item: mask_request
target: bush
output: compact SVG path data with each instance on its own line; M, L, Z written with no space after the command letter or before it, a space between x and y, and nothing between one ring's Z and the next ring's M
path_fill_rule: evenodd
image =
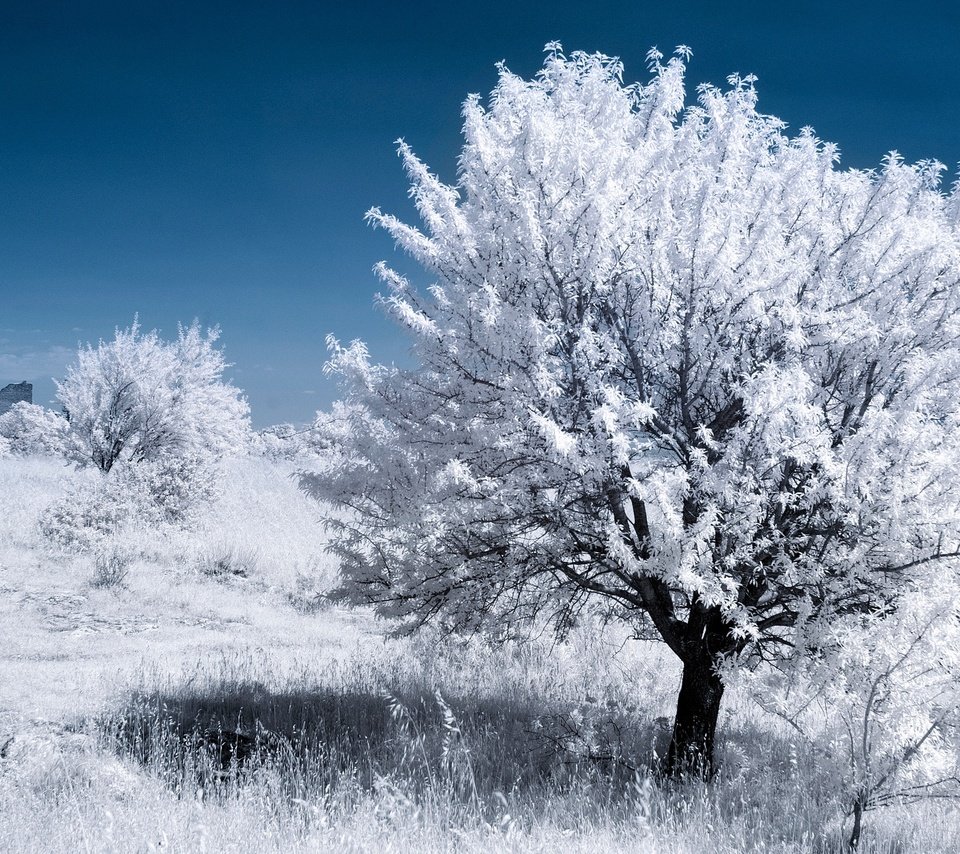
M33 455L61 455L64 451L66 437L69 425L65 417L53 411L31 403L19 402L0 417L0 456L3 456L3 444L6 444L9 453L22 456Z
M114 475L119 489L124 489L137 499L141 514L158 521L179 524L189 523L195 511L205 502L213 500L217 495L217 472L213 463L199 455L182 456L163 455L155 459L134 464L124 464L118 467Z
M52 543L73 551L86 552L99 548L107 537L128 526L155 527L166 525L189 526L203 503L214 499L217 494L216 470L193 458L164 457L150 462L118 465L110 475L74 485L40 514L39 523L41 534Z
M329 605L330 601L328 595L330 584L329 579L322 575L312 567L305 571L298 571L293 589L287 592L287 599L294 608L301 613L308 614L316 613Z
M300 429L290 424L280 424L263 429L253 435L251 445L254 452L274 461L296 461L316 451L312 442L312 431L308 429Z
M94 550L108 537L137 515L138 509L135 496L128 493L114 480L101 479L92 483L81 483L68 488L66 494L49 505L39 516L39 528L42 535L54 545L73 551L86 552Z
M247 578L255 574L259 561L258 555L254 552L231 545L221 545L212 547L198 556L197 566L201 573L219 580L234 578Z
M100 588L109 588L121 586L125 580L134 556L127 550L114 546L96 555L94 575L91 582L92 586Z

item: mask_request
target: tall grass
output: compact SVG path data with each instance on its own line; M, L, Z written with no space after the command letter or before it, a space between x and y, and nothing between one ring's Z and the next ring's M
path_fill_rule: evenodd
M272 675L269 663L242 658L203 663L180 679L141 684L109 712L84 722L88 762L117 763L114 775L126 781L118 790L93 773L77 776L75 756L63 765L74 769L70 784L44 782L11 802L9 780L0 777L0 807L35 824L32 835L19 825L16 850L151 850L560 851L787 852L842 850L842 804L821 787L815 763L750 707L729 708L722 735L720 776L711 784L665 784L652 773L664 733L645 702L620 706L617 697L630 693L632 669L606 665L595 641L581 637L578 649L558 651L549 646L493 648L476 641L444 654L423 640L387 642L380 651L298 674ZM941 806L882 816L870 823L862 851L955 851L960 843L955 814ZM622 735L615 761L600 761L543 733L560 720L585 729L615 719ZM250 755L223 757L217 739L235 735L251 740ZM578 665L556 660L577 652ZM0 830L0 847L14 837Z
M102 554L135 554L100 586L89 555L58 555L40 537L35 518L69 479L88 477L51 461L11 460L0 466L0 583L7 596L0 609L10 631L0 675L0 852L293 851L446 851L839 852L849 832L848 804L828 773L839 762L731 689L726 697L718 744L719 776L709 785L664 783L655 772L666 745L680 671L663 648L628 639L627 632L587 621L562 645L548 638L496 645L424 634L404 641L379 638L366 615L327 609L322 595L333 577L314 526L319 510L298 494L285 469L260 460L233 461L226 471L223 496L190 530L121 532ZM953 805L945 801L869 814L860 850L872 853L960 851L960 821ZM69 686L82 674L96 701L77 713L79 692Z

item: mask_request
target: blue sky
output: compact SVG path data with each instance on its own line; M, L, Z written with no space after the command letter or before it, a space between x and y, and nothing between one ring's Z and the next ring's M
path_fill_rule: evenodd
M0 7L0 385L25 379L36 383L36 402L46 403L78 342L106 338L139 313L142 325L173 335L178 320L220 325L233 380L248 393L256 425L307 420L337 397L337 389L322 373L328 331L343 339L364 338L379 361L404 360L406 343L372 304L379 285L370 269L377 260L395 258L390 238L364 225L363 213L374 204L413 220L394 141L402 135L443 178L454 181L462 101L469 92L490 92L499 59L524 76L537 71L545 42L621 56L629 80L646 79L644 56L651 46L691 45L690 88L703 81L722 82L730 72L757 74L761 109L840 144L843 166L872 167L892 148L913 160L935 156L955 171L960 156L960 4L936 3L607 2L327 2L2 2Z

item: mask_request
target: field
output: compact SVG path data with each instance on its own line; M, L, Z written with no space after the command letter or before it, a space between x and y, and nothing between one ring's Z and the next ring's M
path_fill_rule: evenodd
M740 692L727 696L720 729L719 774L713 784L662 785L651 772L667 741L679 669L663 648L628 638L623 629L588 618L562 644L546 633L522 643L426 634L396 640L370 613L331 605L322 595L336 583L337 568L323 550L322 508L296 491L292 464L248 457L228 463L219 497L188 527L129 525L87 541L57 542L41 524L50 505L72 490L90 489L93 476L49 459L0 459L0 811L0 850L13 852L106 851L648 851L653 852L840 851L850 823L842 789L829 786L823 755ZM960 851L960 817L951 801L871 812L861 851Z

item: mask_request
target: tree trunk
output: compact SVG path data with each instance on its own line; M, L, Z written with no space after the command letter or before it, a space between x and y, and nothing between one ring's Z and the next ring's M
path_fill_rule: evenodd
M712 656L706 653L691 657L684 663L682 679L672 737L668 752L665 771L669 776L678 777L693 775L706 779L713 775L714 767L713 756L715 736L724 686L716 670Z
M848 850L853 851L857 849L861 838L862 830L862 823L864 808L867 801L867 794L865 790L861 790L858 794L853 805L853 816L854 820L851 835L848 841Z

